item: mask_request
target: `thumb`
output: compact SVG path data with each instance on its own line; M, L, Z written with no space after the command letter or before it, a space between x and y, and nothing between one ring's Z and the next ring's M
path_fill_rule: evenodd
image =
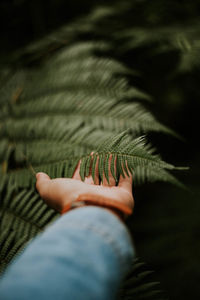
M48 196L49 192L48 193L50 183L51 181L50 177L45 173L41 172L40 172L36 174L36 188L42 198L44 199Z
M36 179L39 180L50 179L50 178L46 173L42 172L38 172L36 175Z
M40 195L42 199L46 201L47 204L56 209L59 209L59 207L57 207L56 199L59 198L59 193L56 194L56 188L55 184L47 174L42 172L40 172L36 174L36 188Z
M36 174L36 189L37 189L39 193L42 198L45 197L47 190L48 187L51 179L50 178L46 173L40 172Z

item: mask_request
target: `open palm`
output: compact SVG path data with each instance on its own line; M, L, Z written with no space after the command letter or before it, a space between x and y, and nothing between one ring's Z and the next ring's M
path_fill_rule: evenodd
M79 173L80 171L80 160L75 171L72 178L61 178L51 179L47 174L43 173L37 173L36 177L37 181L36 183L36 187L39 193L43 200L45 200L47 204L59 212L63 212L63 210L68 210L73 202L81 201L85 201L87 203L110 207L114 207L122 211L127 215L131 214L133 209L134 203L132 192L132 176L125 175L125 177L120 176L119 182L117 186L109 168L109 184L104 176L102 183L99 182L98 168L97 164L95 175L95 182L94 182L91 174L82 181Z

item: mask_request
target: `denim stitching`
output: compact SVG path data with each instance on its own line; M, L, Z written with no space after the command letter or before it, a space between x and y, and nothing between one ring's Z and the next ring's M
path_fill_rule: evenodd
M64 224L67 225L67 228L71 227L74 228L83 229L88 229L100 235L104 238L102 239L113 248L114 252L119 259L121 267L124 269L126 264L127 264L129 259L124 257L119 246L116 242L110 235L106 230L101 230L95 226L87 224L81 224L81 227L79 226L76 225L78 224Z

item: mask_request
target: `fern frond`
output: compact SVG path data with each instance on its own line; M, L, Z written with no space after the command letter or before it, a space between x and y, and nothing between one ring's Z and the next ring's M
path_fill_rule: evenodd
M64 148L63 156L66 155L66 157L62 162L58 156L57 161L50 163L44 164L34 166L35 172L44 171L52 178L65 176L71 178L78 162L81 158L81 168L80 173L82 180L88 175L88 171L91 167L93 179L95 178L95 171L96 165L92 165L98 163L99 174L102 181L104 173L108 181L108 168L111 168L113 175L116 180L120 175L124 176L124 170L129 177L129 172L133 173L134 182L140 184L146 181L154 181L158 180L163 181L167 181L180 186L182 185L170 174L165 170L174 170L178 168L161 160L160 155L153 154L154 150L146 141L144 137L133 139L125 132L115 135L104 141L93 154L93 161L89 151L87 155L81 155L81 149L76 151L80 156L75 156L75 150L70 149L71 153L70 157L68 152L64 153L68 148ZM35 179L29 170L25 169L8 172L9 182L19 187L27 187L35 183ZM109 167L109 159L110 155L114 157L111 162ZM116 171L114 166L115 162L117 166Z
M186 189L186 187L174 176L167 171L167 170L159 168L153 168L149 169L145 167L139 166L141 167L136 167L135 172L134 183L135 185L139 185L147 181L147 180L150 182L154 182L159 181L168 182L177 186L183 189ZM180 169L178 168L177 168L175 169ZM188 169L186 168L185 168L183 169Z
M147 144L143 136L133 140L128 136L126 131L115 136L111 139L105 141L93 155L93 156L97 155L101 157L101 168L102 170L100 176L103 181L103 172L108 180L108 176L106 176L108 173L109 164L106 158L107 154L108 156L114 155L116 160L117 168L119 175L124 176L124 169L129 177L128 169L133 175L133 178L137 178L139 173L139 178L144 182L151 174L150 169L154 170L156 168L157 173L159 178L162 180L162 175L164 180L167 180L163 175L162 170L159 174L159 170L166 169L171 170L176 169L174 166L163 161L162 161L158 155L153 154L153 150ZM140 169L141 167L145 168L146 173L141 176ZM112 170L114 170L114 161L112 161L111 166ZM94 171L92 174L93 178L95 177ZM115 172L115 178L117 175ZM128 171L126 165L127 163Z
M146 28L140 27L125 28L118 32L114 33L114 38L117 44L118 43L123 41L123 45L120 49L121 54L130 51L137 49L143 49L151 47L150 55L154 55L164 53L177 52L179 56L179 59L176 72L188 72L197 69L199 66L199 49L200 45L199 34L199 23L196 23L185 26L171 26L155 28Z
M69 137L76 133L83 125L83 120L69 120L65 117L62 118L45 116L44 118L34 117L30 123L29 118L22 119L16 119L13 123L13 119L7 119L4 125L4 134L12 141L21 140L46 139L53 139L58 140L67 141Z
M38 106L36 105L36 101L30 101L25 104L20 104L15 108L13 109L13 113L18 118L20 117L21 124L24 116L31 118L45 115L56 115L60 115L59 121L60 123L63 116L66 116L66 120L81 121L87 125L87 124L96 129L100 128L109 130L113 132L120 132L123 130L130 128L134 134L143 132L154 131L160 131L177 136L172 130L158 122L152 114L144 108L144 106L139 103L122 103L115 99L95 95L94 97L87 95L83 96L78 93L73 95L68 95L65 93L53 98L54 97L39 98L40 102ZM37 122L37 123L39 127L39 122Z
M167 299L164 293L160 287L160 283L152 280L151 276L152 278L153 271L149 270L144 262L141 262L141 260L137 258L132 262L130 269L130 270L126 277L123 281L119 290L118 297L118 299L125 300L129 300L133 299L137 300L141 299L145 300L149 299L162 300Z
M47 224L57 218L57 215L54 210L50 209L39 197L35 190L29 189L30 190L24 189L18 192L16 191L15 186L11 185L8 182L8 187L6 197L2 198L0 203L1 225L1 234L0 241L1 247L0 262L0 272L3 272L6 266L14 256L18 253L23 250L27 242L37 234L42 231Z
M135 5L124 1L119 3L114 7L102 7L95 10L88 16L82 18L66 26L17 53L14 57L16 64L21 67L17 71L12 68L0 72L0 177L0 206L1 228L0 244L2 245L0 269L4 270L6 266L15 255L23 250L27 242L40 232L53 220L57 218L55 211L47 207L40 198L33 187L35 183L35 176L34 172L43 171L53 178L60 177L72 177L78 162L81 158L80 176L83 180L91 171L93 178L97 164L101 180L105 177L109 180L109 167L114 178L117 183L120 176L132 173L134 184L141 184L147 181L155 181L159 180L181 185L168 171L176 169L173 165L164 162L151 146L142 135L150 131L158 131L174 134L172 131L158 121L144 104L145 100L152 99L141 86L132 82L137 82L142 73L135 67L123 62L122 55L135 49L145 48L147 44L152 46L159 45L156 51L169 51L180 48L183 54L182 42L177 37L180 29L170 36L171 30L167 31L163 28L156 37L158 31L135 27L131 25L127 28L126 21L130 8ZM142 269L142 265L135 261L133 275L126 283L126 291L123 299L159 299L160 293L156 283L144 283L145 277L151 273ZM185 57L185 61L191 64L189 57ZM28 64L32 64L30 69L25 68ZM111 166L109 161L111 156Z

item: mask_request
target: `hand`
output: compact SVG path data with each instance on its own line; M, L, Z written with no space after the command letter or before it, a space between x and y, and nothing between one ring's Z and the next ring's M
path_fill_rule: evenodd
M127 214L130 214L128 210L132 212L134 201L132 193L132 176L125 175L124 179L121 175L119 181L118 186L115 186L115 181L112 175L109 166L109 185L104 175L103 179L103 183L99 184L98 163L96 167L95 174L95 184L91 174L82 181L79 174L80 168L80 160L75 171L72 178L60 178L52 179L46 174L41 172L36 174L36 187L42 199L46 201L47 204L59 212L61 212L65 207L78 199L84 201L90 201L94 200L94 204L97 201L103 205L104 202L114 202L118 205L127 208ZM109 164L111 161L111 156L110 158Z

